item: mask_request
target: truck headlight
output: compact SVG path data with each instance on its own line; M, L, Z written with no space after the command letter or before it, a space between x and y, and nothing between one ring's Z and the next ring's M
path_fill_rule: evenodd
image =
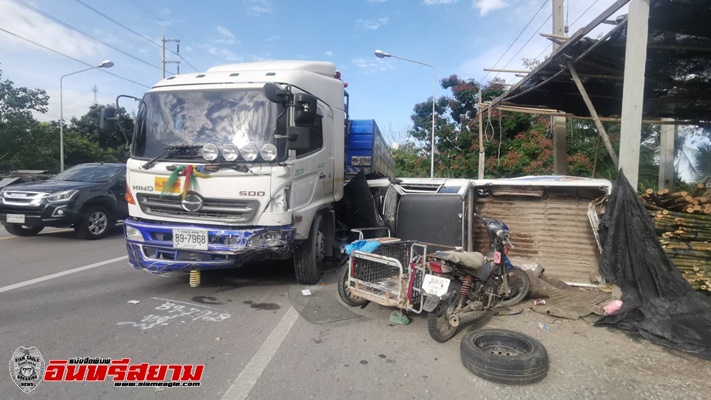
M66 191L62 191L54 193L47 197L46 200L53 203L58 202L66 202L70 201L73 196L79 191L77 190L64 190Z
M273 161L277 156L277 149L275 145L270 143L267 143L262 146L260 153L261 157L266 161Z
M253 144L249 143L244 146L240 149L240 151L244 160L249 161L253 161L257 158L258 154L258 150L256 146Z
M246 247L251 248L262 248L267 247L282 246L287 244L286 241L281 238L281 231L267 231L262 233L256 234L250 237L246 243Z
M219 153L219 149L218 149L217 145L216 145L212 143L207 143L209 144L204 145L201 150L201 154L205 160L210 161L214 161L217 157Z
M126 239L134 241L138 241L143 242L144 240L142 233L136 228L126 225L125 227L125 231Z
M239 155L239 151L237 147L233 144L228 144L224 146L223 145L222 152L223 158L227 161L231 162L237 159Z

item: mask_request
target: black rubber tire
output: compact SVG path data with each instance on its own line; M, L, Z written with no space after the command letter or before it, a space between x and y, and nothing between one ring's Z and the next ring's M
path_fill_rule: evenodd
M549 362L546 349L539 341L525 334L501 329L489 329L471 332L462 339L460 346L461 361L468 370L479 377L498 383L520 385L538 382L546 376L549 368Z
M438 342L442 343L446 342L456 335L459 327L455 327L450 324L447 314L447 310L452 306L457 304L459 300L461 285L457 282L452 281L448 291L450 294L449 298L439 304L432 312L428 313L427 322L428 331L432 339Z
M326 240L323 219L321 215L317 214L314 218L309 236L296 250L294 256L294 266L296 278L299 283L309 285L317 283L320 279L324 264L325 256L324 257Z
M16 236L20 236L27 237L36 235L44 229L44 227L34 227L24 226L21 224L4 224L4 228L11 234Z
M354 307L358 307L362 306L368 302L368 300L359 297L351 294L349 290L347 290L348 270L350 266L349 262L347 261L341 268L339 272L337 283L338 287L338 293L341 300L347 305Z
M501 305L505 307L511 307L521 302L528 294L531 287L531 283L529 275L522 269L514 266L511 272L509 270L509 286L513 292L511 296L501 301ZM511 279L513 275L514 279Z
M102 206L93 206L82 212L83 213L81 220L74 227L76 235L81 239L90 240L96 240L104 237L112 230L116 223L116 221L112 213Z

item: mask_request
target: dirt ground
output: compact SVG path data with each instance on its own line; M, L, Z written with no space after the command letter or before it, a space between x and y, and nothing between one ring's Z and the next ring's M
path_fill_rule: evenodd
M541 341L547 349L550 361L549 374L542 382L524 387L508 387L497 395L497 399L705 399L710 398L708 380L711 375L711 362L668 350L644 340L636 340L621 331L605 328L598 328L582 319L574 320L561 319L539 314L527 308L522 315L493 317L486 324L485 328L500 328L523 332ZM486 381L473 377L480 385ZM489 382L483 385L501 386ZM548 329L541 328L540 324L546 325Z

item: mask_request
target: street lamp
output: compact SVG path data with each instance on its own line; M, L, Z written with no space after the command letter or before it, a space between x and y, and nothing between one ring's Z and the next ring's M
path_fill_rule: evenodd
M64 160L63 137L63 80L65 77L83 72L98 68L110 68L115 64L109 60L105 60L99 65L64 75L60 77L60 172L64 170Z
M436 78L435 67L432 65L410 59L394 55L384 52L380 50L376 50L374 53L376 57L381 58L391 57L407 61L426 66L432 68L433 76L433 98L432 111L431 154L431 178L434 178L434 168L435 146L435 118L436 86Z

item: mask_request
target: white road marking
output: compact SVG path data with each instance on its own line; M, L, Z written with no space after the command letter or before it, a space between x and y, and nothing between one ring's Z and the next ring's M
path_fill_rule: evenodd
M300 314L291 306L246 366L227 391L222 398L222 400L242 400L246 399L279 348L298 318Z
M84 266L37 278L22 282L7 286L0 287L0 293L6 292L12 290L23 287L42 282L50 280L56 278L91 269L99 267L119 261L126 260L129 256L124 256Z
M167 302L178 303L192 306L196 307L200 307L212 309L214 308L206 305L205 305L189 302L180 301L168 299L154 297L151 299L159 300Z

